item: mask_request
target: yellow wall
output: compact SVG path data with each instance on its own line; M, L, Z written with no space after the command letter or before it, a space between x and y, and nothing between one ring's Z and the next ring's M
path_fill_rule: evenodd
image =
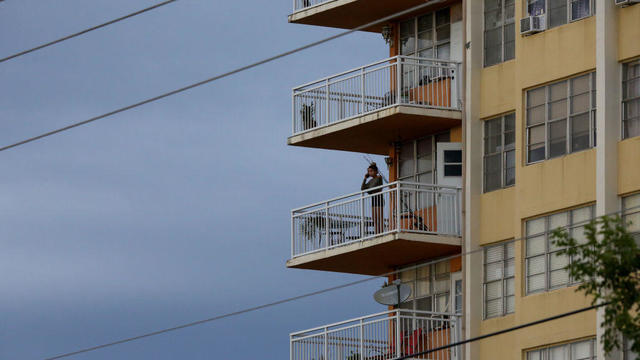
M640 6L636 5L618 9L619 21L619 42L618 44L619 60L625 60L640 55L640 29Z
M513 59L484 69L481 75L481 94L482 100L480 105L481 111L479 118L484 118L493 117L499 114L507 112L514 109L517 95L515 79L516 63Z
M640 163L640 137L634 137L620 142L618 145L618 152L619 164L633 164L635 165L618 166L618 194L624 194L640 190Z
M518 207L515 212L522 219L575 206L594 201L596 197L595 188L595 158L596 152L594 148L565 156L522 167L517 175L516 182Z
M528 218L576 206L594 202L596 197L595 186L596 155L595 148L526 166L525 142L524 93L527 89L582 73L594 70L596 65L595 52L596 36L595 16L526 37L516 34L516 59L481 69L481 98L479 119L487 119L513 110L516 115L516 186L479 195L481 228L475 239L481 245L522 236L523 222ZM595 311L565 319L485 340L480 343L480 359L522 359L524 350L538 346L595 336ZM590 305L588 301L581 293L575 293L575 287L525 296L524 289L524 242L519 240L516 244L516 314L481 321L480 332L487 333ZM516 20L522 18L523 0L516 0ZM640 147L636 146L635 152L631 151L628 156L640 156Z

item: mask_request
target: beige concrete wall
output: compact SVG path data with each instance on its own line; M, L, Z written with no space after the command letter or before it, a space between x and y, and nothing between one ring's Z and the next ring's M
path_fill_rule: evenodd
M640 6L636 5L618 9L619 30L618 45L619 60L624 60L639 56L640 56L640 29Z
M618 167L618 194L625 194L638 191L640 190L640 163L640 137L635 137L633 138L627 139L618 143L618 162L623 165Z
M510 220L514 218L513 210L515 209L516 187L511 187L502 190L494 191L482 194L480 198L480 219L482 225L480 229L479 245L486 245L498 241L513 238L516 232L515 228L515 222Z
M590 149L561 157L522 167L516 179L517 199L517 207L514 212L519 218L523 219L595 201L596 197L595 190L595 149Z
M473 238L480 246L502 240L521 237L524 219L568 208L591 203L596 200L596 150L592 149L526 166L525 139L524 93L527 89L594 70L596 66L596 17L589 18L526 37L516 34L516 59L481 69L481 92L475 95L481 99L479 118L486 119L512 111L516 113L516 186L479 195L475 199L479 202L480 214L480 227ZM478 347L480 356L472 359L523 359L523 351L538 346L596 336L595 311L482 341ZM516 314L479 321L479 332L484 334L589 305L589 301L581 294L575 292L575 287L526 296L524 292L524 242L518 241L516 245ZM516 0L516 22L521 18L524 7L523 0ZM470 298L481 299L483 294L479 293Z

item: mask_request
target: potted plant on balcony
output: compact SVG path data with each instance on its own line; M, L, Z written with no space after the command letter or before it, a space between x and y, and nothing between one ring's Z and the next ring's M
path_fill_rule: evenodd
M315 119L315 105L312 101L310 104L302 104L300 112L301 114L302 130L306 130L311 129L317 127L317 123Z

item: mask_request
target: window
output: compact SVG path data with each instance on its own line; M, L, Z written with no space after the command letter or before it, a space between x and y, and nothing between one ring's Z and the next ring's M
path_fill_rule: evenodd
M449 142L450 139L449 132L427 137L421 139L404 142L400 144L400 148L398 172L398 181L404 181L415 182L427 184L435 184L437 179L436 172L436 144L439 142Z
M513 185L515 184L515 114L511 113L504 116L484 121L484 159L483 163L484 179L484 192L487 192Z
M410 298L401 304L401 309L413 310L443 312L449 312L450 280L450 264L448 260L437 263L415 268L400 272L400 278L402 282L408 284L412 290Z
M483 284L484 292L484 319L498 316L502 316L514 312L515 306L515 266L514 243L511 242L507 243L488 247L484 249L484 280Z
M640 193L625 197L622 199L623 211L623 219L625 223L631 223L627 226L627 230L633 234L639 246L640 246Z
M400 23L400 43L401 47L400 52L401 55L421 57L425 58L450 59L450 9L446 8L433 13L426 14Z
M595 146L595 114L596 108L595 73L590 73L526 91L527 157L527 162L532 163L587 149Z
M591 340L580 341L562 345L544 348L527 352L527 360L596 360L597 356L595 348L595 339L589 339Z
M515 58L515 24L514 20L515 8L514 4L515 0L485 0L484 5L484 66L490 66L505 61Z
M557 253L562 249L553 245L551 233L556 228L566 228L570 231L570 235L580 243L586 242L584 227L593 217L593 205L530 220L526 222L526 243L525 247L526 257L526 290L527 294L570 286L576 283L569 275L565 267L570 263L577 260Z
M589 0L527 0L527 11L530 16L534 16L545 15L547 28L551 28L566 24L569 22L579 20L593 15L595 11L595 1Z
M638 136L640 136L640 59L629 63L623 64L623 91L622 113L623 135L623 139Z
M462 150L443 150L443 168L444 176L453 176L457 177L462 176Z

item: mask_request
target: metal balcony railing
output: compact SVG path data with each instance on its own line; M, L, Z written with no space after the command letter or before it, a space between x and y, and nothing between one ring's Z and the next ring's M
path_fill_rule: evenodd
M459 339L459 328L456 316L451 314L419 311L393 310L290 334L290 360L383 360L392 359L402 356L408 356L454 343ZM454 360L459 358L458 353L459 349L453 347L448 349L435 351L427 355L420 355L411 358L422 359Z
M334 0L293 0L293 12L295 12L314 6L318 5L322 3L328 2Z
M459 83L460 63L443 60L401 56L396 56L294 88L293 93L292 116L293 120L292 131L294 135L388 107L398 105L406 105L427 108L454 110L460 110Z
M293 210L291 214L292 220L292 258L396 232L410 232L439 235L460 236L461 223L460 188L408 182L394 182L379 187L346 195Z

